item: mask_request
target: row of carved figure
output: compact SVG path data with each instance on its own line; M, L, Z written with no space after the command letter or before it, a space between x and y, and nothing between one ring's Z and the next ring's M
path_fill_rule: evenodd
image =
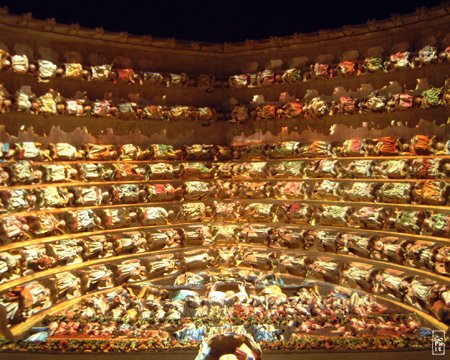
M279 101L268 102L263 99L249 106L242 104L234 106L231 113L231 122L243 123L248 121L288 119L312 119L323 116L332 116L338 114L355 114L378 113L409 110L420 108L427 109L443 105L447 106L450 102L450 88L447 81L444 87L433 87L417 88L413 90L392 89L387 86L377 90L373 90L369 93L360 92L356 94L345 93L339 94L334 92L332 96L320 95L315 91L307 91L302 100L298 98L294 100L289 99L286 93L281 93Z
M197 246L210 246L214 244L253 244L275 248L302 249L309 251L324 251L355 256L393 263L426 270L446 276L450 275L450 247L429 241L372 234L331 230L306 230L291 226L248 225L193 225L182 227L173 227L159 230L149 229L138 231L125 231L108 234L95 235L24 246L0 252L0 284L49 269L99 259L158 250Z
M50 338L75 338L83 336L140 338L154 332L156 327L177 341L201 341L207 334L209 326L218 326L227 321L232 324L240 323L254 335L255 341L287 340L295 333L300 334L342 336L379 335L394 331L398 334L415 334L420 324L413 316L404 314L396 322L394 313L374 299L372 295L351 295L339 288L322 295L313 287L304 287L290 295L284 293L281 287L273 285L261 289L256 293L241 283L233 284L235 289L224 292L219 290L220 284L214 282L205 287L209 292L205 295L190 289L182 289L175 294L170 294L167 290L148 286L119 287L106 294L92 295L67 311L47 320ZM143 326L135 326L136 321ZM134 295L139 289L139 296Z
M277 160L302 158L386 156L443 155L450 155L450 140L442 140L435 136L421 135L416 135L409 139L401 139L397 137L387 136L377 138L351 139L341 142L313 141L309 143L304 143L297 141L288 141L273 143L255 143L231 146L200 144L187 145L176 148L172 145L162 144L150 144L145 147L133 144L115 145L88 144L79 146L74 146L67 143L60 143L43 145L36 142L0 143L0 160L59 161L84 160L103 161L117 160L122 161L153 160L179 161L183 160L192 161L260 160L272 159Z
M34 94L29 86L23 86L12 96L4 87L0 85L0 112L3 113L14 111L25 112L33 114L47 114L51 115L64 114L79 116L88 116L115 117L129 119L138 118L156 120L195 120L207 122L214 121L219 118L223 118L224 114L218 114L215 109L209 107L179 106L171 106L152 105L146 100L136 95L133 99L114 101L109 95L105 99L93 101L89 100L85 92L78 91L73 98L65 98L58 91L51 89L40 97ZM439 104L443 101L440 99Z
M178 74L174 73L163 74L158 72L142 71L107 64L91 66L84 66L79 63L72 63L56 64L48 60L41 59L36 62L30 61L25 53L12 55L0 49L0 69L6 70L37 77L39 82L48 82L55 78L75 79L88 81L122 83L156 86L175 87L191 87L195 86L204 89L211 90L215 87L228 86L233 88L258 87L284 83L289 83L341 76L355 76L382 71L386 72L409 68L415 68L427 65L450 60L450 46L440 52L434 46L426 46L415 53L405 51L392 54L387 58L380 57L368 57L361 61L355 60L344 60L336 64L323 63L305 64L299 67L292 67L283 71L279 71L271 69L266 69L257 73L249 73L230 76L228 81L216 81L214 76L205 74L190 76L185 73Z
M210 205L222 200L257 199L288 200L319 200L405 204L448 205L450 184L444 181L426 180L420 180L414 184L410 182L359 182L323 180L314 182L294 181L279 181L275 182L263 181L256 182L218 181L185 181L181 183L131 184L120 184L104 186L49 186L32 189L22 189L0 190L0 213L8 213L70 207L82 207L123 204L133 204L176 201L201 201Z
M277 204L263 202L216 202L211 205L200 202L188 202L180 204L161 204L161 206L129 206L97 209L67 210L56 213L40 213L20 215L5 215L0 218L0 243L7 243L45 237L82 232L125 228L139 226L154 226L180 223L213 222L230 222L243 221L263 223L274 223L281 222L302 225L316 225L357 228L392 231L415 234L427 234L443 237L450 237L450 213L436 211L392 209L377 205L371 206L363 206L355 204L351 206L325 205L312 205L300 202L293 202Z
M79 91L71 97L62 96L59 91L51 89L39 96L33 93L30 86L23 86L12 95L8 92L4 86L0 85L0 113L7 113L12 111L25 112L30 114L87 116L100 117L112 117L131 120L136 119L142 119L166 121L185 121L190 120L199 121L205 124L219 120L242 123L252 120L296 119L315 118L320 116L340 114L361 114L369 112L381 113L419 108L426 109L450 104L450 88L448 84L441 87L429 87L425 89L400 91L395 94L387 88L373 91L369 94L356 96L339 96L335 99L331 96L323 96L308 92L303 100L297 99L291 101L287 99L279 102L264 102L250 105L236 105L231 110L207 107L196 107L189 105L181 105L169 106L153 104L138 94L131 94L128 99L114 99L111 94L105 95L104 99L91 100L86 93Z
M337 284L343 284L393 298L434 314L440 321L449 321L450 305L450 287L428 278L422 278L403 272L355 262L343 263L324 256L291 255L278 252L265 252L232 248L222 249L198 250L175 254L168 254L128 260L110 264L95 265L70 272L61 272L44 279L27 283L10 288L0 296L0 305L6 309L8 323L12 324L20 322L60 301L79 296L83 293L111 288L120 284L142 281L168 275L176 276L183 272L218 267L231 268L235 266L248 267L270 272L283 273L322 280Z
M3 164L0 168L0 184L6 186L13 185L20 188L24 184L32 184L36 187L48 183L70 183L74 181L84 181L87 186L89 181L157 181L204 180L209 181L216 179L239 181L261 181L269 179L276 180L315 179L355 179L355 182L367 182L371 179L444 179L449 178L450 166L450 160L446 158L419 158L404 160L336 160L328 159L309 161L290 161L268 162L263 161L235 163L229 162L210 164L206 164L202 162L188 162L180 164L160 163L141 164L119 163L81 163L76 165L64 164L46 164L36 165L31 162L22 160L9 164ZM440 196L446 194L446 182L421 182L418 187L426 186L432 192L415 195L415 201L441 203ZM218 182L217 196L223 198L231 197L233 192L230 182ZM330 193L335 189L340 192L337 182L323 183L322 196L333 198L339 197L336 193ZM160 185L156 187L158 196L171 198L172 189L169 184ZM364 192L361 197L371 198L371 184L359 185ZM324 187L335 186L327 191ZM253 192L257 190L257 183ZM262 194L255 196L260 198ZM50 189L45 191L55 191Z
M48 60L41 59L36 62L30 61L26 54L19 54L11 55L4 51L0 50L0 69L12 71L16 73L29 75L37 77L39 82L48 82L55 78L73 79L100 82L108 81L117 84L124 83L151 86L183 88L181 87L198 87L203 89L212 90L215 86L215 77L211 75L203 74L196 76L189 75L185 73L168 73L164 74L157 72L135 70L131 68L125 68L107 64L91 66L84 66L79 63L72 63L56 64Z
M247 73L230 76L228 81L231 88L253 88L285 83L295 83L303 81L340 77L356 76L378 72L386 72L395 71L408 68L414 68L445 61L450 61L450 46L440 53L435 47L430 46L426 46L416 53L412 53L407 51L393 54L387 58L379 57L368 57L361 61L357 60L343 60L337 64L323 63L305 64L300 67L293 67L280 72L270 69L266 69L257 73Z

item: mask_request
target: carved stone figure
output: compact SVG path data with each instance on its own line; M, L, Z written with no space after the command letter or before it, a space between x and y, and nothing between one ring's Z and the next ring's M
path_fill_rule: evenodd
M101 290L113 287L113 281L112 277L114 273L104 265L95 265L78 271L80 277L82 282L83 292L95 290Z
M90 209L74 211L69 211L65 213L65 219L67 227L69 228L71 232L76 232L91 231L98 227L101 222L100 218L96 215L94 211Z
M81 296L81 282L80 278L69 272L61 272L63 273L58 273L54 275L51 279L53 285L55 290L56 295L56 299L60 300L69 300Z

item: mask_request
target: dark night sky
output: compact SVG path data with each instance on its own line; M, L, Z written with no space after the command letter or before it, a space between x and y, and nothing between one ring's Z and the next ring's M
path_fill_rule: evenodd
M229 42L288 35L298 32L308 32L339 27L345 25L365 23L369 19L384 19L395 13L400 14L414 12L417 7L430 7L439 5L441 0L342 0L338 1L312 0L308 2L300 0L270 1L262 1L230 0L226 1L212 0L197 1L143 0L111 0L107 1L65 0L0 0L0 6L8 6L10 13L17 14L32 12L35 18L42 19L54 17L60 23L78 23L86 28L102 27L110 31L126 31L131 34L147 34L156 37L173 37L184 40L194 40L212 42Z

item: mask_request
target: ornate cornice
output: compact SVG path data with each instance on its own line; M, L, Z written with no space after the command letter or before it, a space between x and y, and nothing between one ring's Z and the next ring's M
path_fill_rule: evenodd
M312 33L296 33L292 35L283 37L273 36L267 39L257 40L248 39L242 42L211 43L203 42L178 40L174 38L156 38L149 35L133 35L126 32L109 32L100 27L92 29L82 27L78 24L58 24L54 18L44 20L34 19L31 13L16 15L9 14L7 7L0 8L0 24L18 27L22 29L51 33L58 35L75 36L81 39L89 39L109 41L119 44L136 45L148 47L211 53L223 53L230 54L250 51L271 49L283 47L289 47L317 42L392 30L398 28L404 28L426 22L428 27L430 21L438 22L450 18L450 2L446 1L439 6L431 8L417 8L415 12L403 15L393 14L390 18L382 20L368 20L365 24L353 25L348 25L335 29L320 30Z

